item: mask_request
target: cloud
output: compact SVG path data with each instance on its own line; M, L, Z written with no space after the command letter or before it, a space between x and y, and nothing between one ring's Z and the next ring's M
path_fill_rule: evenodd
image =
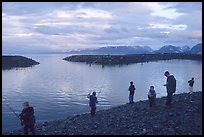
M68 10L60 11L56 11L53 13L53 17L54 16L61 18L92 18L107 19L111 19L112 17L109 12L101 10L94 9L90 8L85 8L87 9L80 9L73 11Z
M40 49L50 51L50 50L59 51L66 51L70 49L95 48L110 45L141 45L145 46L147 45L154 49L157 49L164 45L168 44L187 45L192 46L196 44L196 42L202 42L202 3L190 2L176 2L172 3L164 2L160 3L156 2L102 2L44 2L40 3L36 2L29 3L13 2L3 2L2 9L2 33L3 49L7 49L12 48L17 50L19 46L26 51L39 49L35 51L40 51Z
M176 30L186 30L187 29L187 25L183 24L174 25L168 24L148 24L151 26L147 28L158 29L163 29Z
M194 31L189 31L182 34L183 35L190 39L196 39L202 41L202 31L200 30L196 30Z
M21 37L29 37L33 35L34 34L28 33L19 33L15 34L16 36Z
M175 19L185 14L181 12L179 12L175 9L177 8L173 8L171 3L166 4L151 2L149 3L147 3L147 5L152 11L151 15L153 16L157 16L162 17L169 19Z

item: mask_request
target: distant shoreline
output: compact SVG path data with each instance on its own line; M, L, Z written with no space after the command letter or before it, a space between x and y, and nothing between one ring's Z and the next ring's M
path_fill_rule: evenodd
M172 107L166 109L165 105L166 97L157 98L156 101L157 106L150 109L148 100L140 101L136 102L132 104L124 104L116 106L106 110L100 110L96 112L96 116L92 117L91 118L90 113L80 114L74 116L70 116L66 118L59 118L58 120L50 121L39 124L37 124L36 129L36 134L39 135L202 135L202 91L191 94L187 93L177 94L173 95ZM22 135L22 129L12 131L3 133L5 135Z
M173 53L167 53L163 54L139 54L121 55L74 55L67 57L63 58L63 60L64 60L72 62L84 62L88 64L94 64L111 65L120 65L125 64L140 63L153 61L164 60L181 59L199 60L202 61L202 54L191 54Z
M2 58L2 70L7 70L15 68L24 67L31 67L31 66L40 64L40 63L36 61L29 58L27 58L23 56L12 56L8 55L10 56L3 55Z

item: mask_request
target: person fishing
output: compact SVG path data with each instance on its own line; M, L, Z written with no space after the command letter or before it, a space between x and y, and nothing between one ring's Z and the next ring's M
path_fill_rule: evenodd
M96 96L96 92L93 92L92 95L88 94L87 98L89 98L89 105L91 108L91 116L94 116L96 112L96 103L98 103L97 97Z
M29 102L25 102L22 104L23 108L23 109L20 115L19 116L21 121L21 125L24 126L24 135L28 135L28 131L29 129L32 133L32 135L35 135L35 128L34 130L35 126L35 120L34 111L33 107L31 107L29 106Z
M190 94L193 93L193 89L194 81L194 77L192 77L192 79L188 81L189 85L189 90L190 92L189 91Z
M134 86L132 81L131 80L130 85L128 89L130 91L129 94L129 104L135 103L134 102L133 100L135 91L135 86Z

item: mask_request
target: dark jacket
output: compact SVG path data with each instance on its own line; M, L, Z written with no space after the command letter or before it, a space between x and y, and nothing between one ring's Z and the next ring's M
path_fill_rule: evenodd
M89 106L92 107L96 107L96 103L98 102L97 99L97 97L92 95L90 95Z
M170 75L167 79L167 83L166 87L167 89L167 93L175 93L176 89L176 80L174 76L172 75Z
M130 95L134 95L135 90L135 86L134 85L130 85L129 87Z
M34 125L35 124L35 120L34 111L33 107L29 107L27 108L22 110L21 114L19 115L21 120L22 120L22 124L27 126L28 125Z
M151 90L150 88L148 95L148 98L156 98L156 94L155 90Z
M195 80L190 80L188 81L189 85L189 86L193 87L194 81Z

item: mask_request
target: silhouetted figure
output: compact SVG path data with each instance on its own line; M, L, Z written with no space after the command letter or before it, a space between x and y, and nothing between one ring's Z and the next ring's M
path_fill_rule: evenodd
M192 79L188 81L189 85L189 90L190 92L188 93L193 93L193 88L194 82L194 78L192 76Z
M155 106L156 106L156 93L154 89L154 86L150 86L149 92L148 93L149 105L150 107Z
M129 102L130 104L135 102L133 101L135 90L135 86L134 86L132 81L130 82L129 91L130 91L129 94Z
M94 116L96 111L96 103L98 103L96 95L96 92L93 92L91 96L90 93L87 97L89 98L89 105L91 108L91 116Z
M28 135L28 131L29 129L32 133L32 135L35 135L35 128L34 130L35 126L35 120L34 111L33 107L30 107L28 102L24 102L23 105L22 103L23 109L20 115L19 114L21 121L21 125L24 126L24 134L27 135Z
M167 94L166 106L171 106L172 102L172 96L174 92L175 94L176 88L176 80L174 76L173 75L169 75L171 74L167 71L163 74L167 77L166 84L163 85L166 86Z

